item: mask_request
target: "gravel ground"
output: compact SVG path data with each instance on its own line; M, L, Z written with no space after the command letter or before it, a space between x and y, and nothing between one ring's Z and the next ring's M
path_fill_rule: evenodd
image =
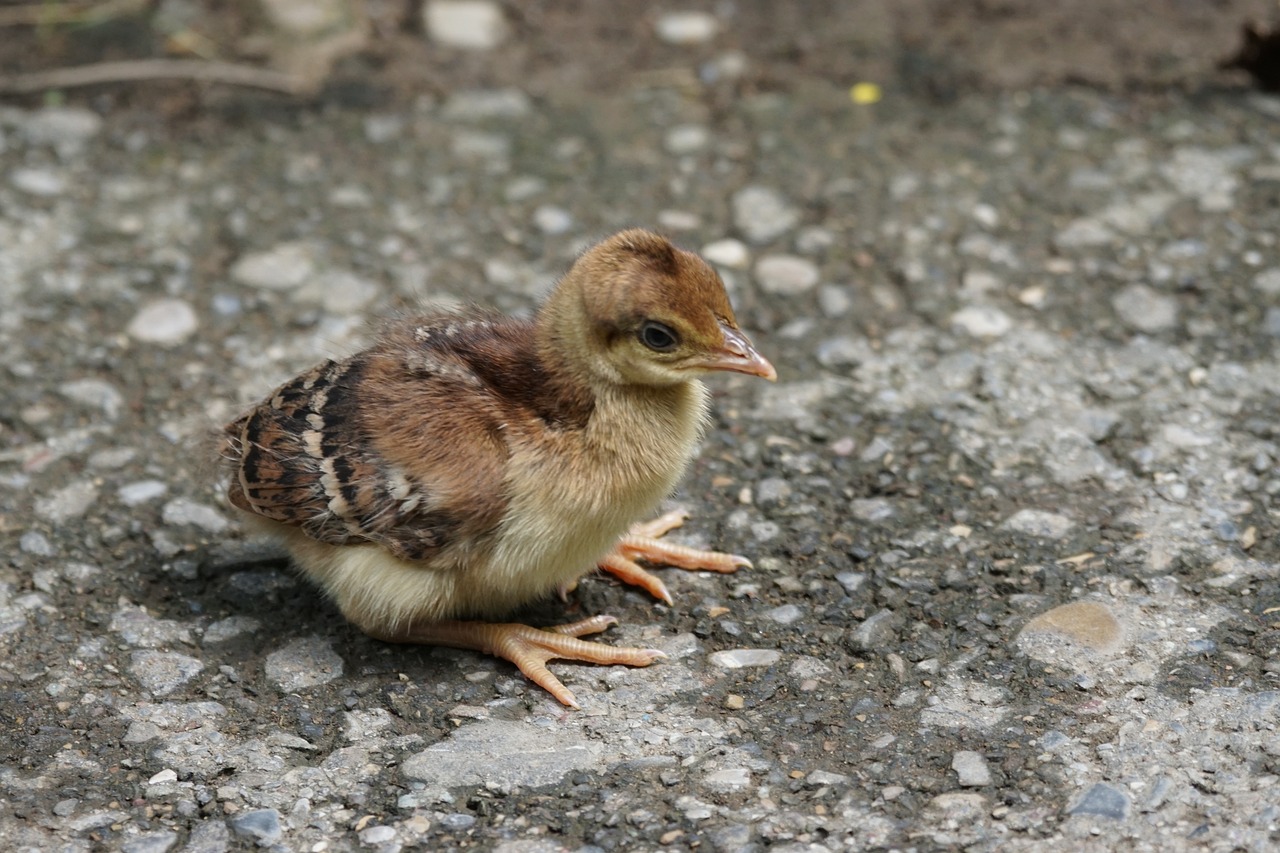
M659 76L585 99L533 99L514 89L463 90L374 113L342 109L284 110L256 100L236 119L160 123L143 111L0 107L0 548L0 844L4 849L130 851L492 849L518 853L564 850L1271 850L1280 839L1280 102L1244 91L1137 96L1066 88L962 95L943 104L899 93L859 106L834 82L714 99ZM751 554L757 567L732 577L665 572L674 608L602 579L524 615L542 625L607 611L622 619L605 641L660 647L671 658L646 670L557 665L584 710L568 713L503 662L466 652L382 645L357 633L265 543L245 538L223 501L209 438L218 425L296 371L367 342L373 322L429 301L467 299L525 312L589 241L635 223L657 227L721 265L744 324L779 369L779 384L716 380L717 419L677 503L694 514L675 539Z

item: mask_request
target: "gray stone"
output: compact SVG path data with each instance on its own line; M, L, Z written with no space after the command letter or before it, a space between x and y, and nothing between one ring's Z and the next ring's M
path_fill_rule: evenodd
M744 269L748 266L750 259L750 253L746 245L740 241L730 238L710 242L702 247L701 253L705 259L716 265L733 269Z
M568 232L574 225L573 216L565 209L550 205L542 205L535 209L533 217L534 223L543 234L558 235Z
M753 830L748 824L734 823L715 829L711 833L711 842L716 853L739 853L747 848L753 837Z
M327 683L341 676L343 672L343 661L334 651L328 642L317 636L310 636L292 642L283 648L268 655L265 664L266 676L283 692L294 692Z
M727 768L709 773L701 779L703 787L713 791L725 793L740 791L750 786L752 779L750 770L746 768Z
M786 502L793 492L791 486L786 479L771 477L760 481L755 488L755 501L761 505L774 505Z
M261 623L256 619L250 617L237 615L220 620L210 624L203 633L203 642L208 643L217 643L224 642L242 634L255 632L261 627Z
M60 195L66 190L66 180L62 173L50 169L32 168L20 168L14 170L10 175L10 183L17 189L32 196L43 197L52 197Z
M117 420L124 405L124 397L115 386L103 380L86 378L63 383L58 386L59 393L69 400L97 409L109 420Z
M128 507L135 507L163 496L168 490L168 484L158 480L142 480L126 484L121 486L117 493L118 498L122 504Z
M985 787L993 783L989 767L985 758L979 752L964 750L953 753L952 769L957 773L959 784L964 787Z
M1129 327L1141 332L1154 333L1172 328L1176 325L1178 318L1178 303L1173 297L1162 294L1148 286L1140 283L1125 285L1112 299L1113 306L1121 320Z
M314 252L306 244L295 242L280 243L267 250L251 253L242 257L231 267L230 274L233 280L247 286L276 291L291 290L298 287L310 278L316 267Z
M114 613L109 628L119 634L131 646L142 648L155 648L176 643L191 643L190 630L177 621L156 619L140 608L127 604L122 606Z
M296 301L320 305L327 313L340 316L358 314L381 295L381 288L376 282L347 270L328 269L316 275L294 291L290 297Z
M797 295L811 290L819 281L819 270L811 261L801 257L792 255L767 255L757 261L754 268L754 275L761 288L768 293L787 296Z
M83 516L96 502L98 495L98 488L93 482L85 480L74 483L36 500L35 511L38 516L55 524L60 524Z
M177 844L178 836L176 832L168 830L163 830L148 833L124 842L121 846L122 853L165 853L171 849Z
M1090 787L1067 812L1072 815L1090 815L1120 821L1127 819L1131 805L1131 799L1123 789L1103 782L1099 782Z
M785 197L772 188L760 186L748 186L734 194L732 201L733 220L735 225L751 243L759 245L770 242L795 227L801 217L799 211L787 201Z
M543 728L526 723L502 720L489 720L462 726L442 741L407 759L401 768L407 778L445 787L481 785L509 789L517 787L534 787L555 783L571 772L602 767L605 746L597 741L585 738L568 728Z
M182 853L224 853L229 849L231 841L231 833L225 821L219 818L209 818L196 824L192 830Z
M1036 509L1022 509L1001 524L1003 528L1038 538L1056 540L1064 537L1074 528L1074 522L1064 515Z
M893 611L885 609L877 612L860 623L850 634L850 642L853 648L868 651L882 651L897 643L895 624L897 620Z
M19 547L22 552L33 555L48 557L53 556L56 552L50 540L41 532L34 530L30 530L23 533L19 540Z
M376 825L365 828L359 832L358 836L362 844L372 846L389 842L396 838L396 831L394 827L386 825Z
M158 696L167 695L192 679L204 669L204 663L197 659L173 652L137 651L131 655L130 671L143 687Z
M283 835L279 811L270 808L244 812L230 817L231 828L237 836L254 842L259 846L266 847L275 844Z
M1280 296L1280 267L1274 267L1260 272L1254 277L1253 286L1267 296Z
M794 623L803 617L804 611L798 606L794 604L785 604L766 612L765 616L771 620L780 624L786 625Z
M166 298L153 301L143 306L130 321L126 330L130 337L141 342L169 346L184 342L198 329L198 320L194 309L184 300L173 298Z
M213 507L184 498L176 498L166 503L162 511L162 517L165 524L177 526L193 526L214 534L223 532L229 527L229 523L223 515Z
M974 337L987 338L995 338L1006 334L1012 327L1012 321L1006 313L992 306L975 306L965 307L951 316L951 324Z

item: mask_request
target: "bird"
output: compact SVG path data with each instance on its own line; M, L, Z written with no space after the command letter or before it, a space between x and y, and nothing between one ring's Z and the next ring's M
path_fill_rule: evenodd
M551 659L644 667L665 656L657 649L618 647L582 639L618 622L606 614L547 629L502 620L524 605L567 591L596 566L671 603L665 584L638 562L725 573L752 565L742 556L681 546L658 539L686 518L681 510L650 518L682 479L709 420L709 393L699 377L729 371L776 381L776 370L739 327L721 278L703 258L648 230L628 229L604 239L581 254L530 318L515 318L472 307L438 310L391 323L371 347L346 358L327 361L283 384L224 428L222 455L229 469L226 498L260 530L281 540L296 566L329 596L349 623L378 640L466 648L506 659L565 706L579 708L577 699L546 666Z

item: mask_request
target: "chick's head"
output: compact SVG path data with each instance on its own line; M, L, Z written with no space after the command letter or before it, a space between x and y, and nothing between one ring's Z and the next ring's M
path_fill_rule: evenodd
M618 233L584 253L561 286L577 290L586 332L583 342L595 372L619 383L659 386L674 385L713 371L733 371L775 380L775 370L739 329L723 283L715 271L698 255L676 248L668 240L648 231L634 229Z

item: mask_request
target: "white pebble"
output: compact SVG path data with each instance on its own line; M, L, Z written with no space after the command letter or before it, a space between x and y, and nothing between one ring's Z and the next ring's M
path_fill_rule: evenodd
M126 506L133 507L157 498L161 496L167 492L167 484L158 480L143 480L121 486L117 493L120 501Z
M366 828L359 833L360 840L363 844L372 846L392 841L396 836L396 832L393 827L385 825L379 825Z
M65 191L66 183L65 178L59 173L47 169L25 168L14 169L10 176L10 182L17 189L30 195L42 197L50 197L60 195Z
M228 521L213 507L184 498L175 498L167 503L162 510L162 518L167 525L188 525L198 527L211 533L220 533L228 527Z
M251 253L242 257L231 267L230 274L233 280L245 285L271 290L290 290L300 285L310 277L316 265L312 251L304 243L286 242L264 251Z
M701 218L696 214L686 211L667 209L659 212L657 220L661 227L670 231L690 231L698 229L701 225Z
M534 223L544 234L557 235L566 233L573 227L574 221L572 215L565 209L550 205L542 205L535 210L533 215Z
M431 40L445 46L476 50L491 49L503 42L507 35L508 29L500 4L487 0L430 0L423 11L424 26Z
M61 523L83 516L97 499L97 487L90 481L85 480L72 484L34 502L37 516L54 523Z
M197 317L193 308L185 301L174 298L164 298L149 303L141 308L127 326L127 333L134 339L142 342L169 345L180 343L194 333L198 325Z
M969 306L955 313L951 318L952 325L975 337L992 338L1002 336L1012 328L1012 321L1005 313L994 307L988 306Z
M737 669L747 667L760 667L769 666L781 660L781 654L777 650L740 648L715 652L708 657L713 665L726 669Z
M1171 328L1176 325L1178 318L1178 304L1174 297L1163 294L1144 284L1135 283L1124 286L1112 299L1113 307L1120 318L1127 326L1140 332L1152 333Z
M982 755L974 751L963 750L957 752L953 755L952 768L957 774L960 785L966 787L984 787L993 783L988 763Z
M668 152L678 155L693 153L706 147L709 141L709 133L703 125L686 124L676 126L669 129L665 136L664 144Z
M1067 535L1074 526L1074 522L1065 515L1037 509L1023 509L1008 518L1001 526L1006 529L1043 539L1060 539Z
M699 11L678 11L664 13L656 21L655 30L659 39L669 44L683 45L704 43L715 37L720 28L719 21L711 14Z
M709 243L702 247L701 253L705 259L717 265L734 269L745 269L750 261L750 254L746 245L737 239L728 238Z
M780 295L796 295L812 289L819 282L819 270L811 261L798 256L778 254L763 257L756 263L754 273L762 289L769 293Z
M800 212L780 193L768 187L753 185L738 191L732 198L733 220L736 227L754 244L766 243L794 228L800 219Z

